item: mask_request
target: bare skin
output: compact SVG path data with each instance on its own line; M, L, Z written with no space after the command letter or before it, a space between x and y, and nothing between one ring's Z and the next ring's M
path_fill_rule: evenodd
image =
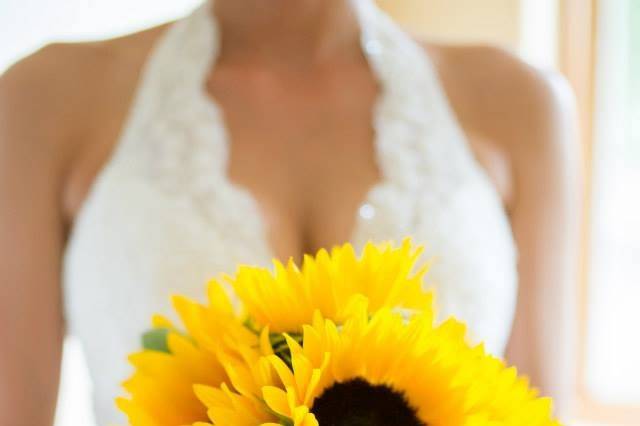
M253 193L269 226L270 244L281 259L345 241L350 237L354 215L367 190L380 179L372 144L371 111L378 89L359 49L356 24L343 0L305 0L294 6L283 0L271 0L267 8L262 0L218 0L216 11L224 32L221 60L203 87L224 109L232 141L229 178ZM66 241L94 179L103 167L119 137L144 62L158 37L166 30L165 26L118 39L95 43L51 45L20 62L0 78L0 259L0 340L7 349L0 352L0 424L39 426L51 425L55 406L64 327L61 300L61 263ZM447 93L474 153L496 186L508 211L520 254L520 298L508 357L566 411L572 386L572 268L576 247L579 187L573 101L565 84L557 78L543 75L503 51L487 47L452 47L430 44L424 47L435 63Z

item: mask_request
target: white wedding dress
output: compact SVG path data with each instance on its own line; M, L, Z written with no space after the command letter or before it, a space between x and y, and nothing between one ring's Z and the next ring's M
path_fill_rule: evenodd
M269 265L272 255L258 207L248 191L233 185L226 176L229 142L221 111L203 89L205 75L215 63L220 36L209 2L171 27L156 44L142 77L126 127L113 156L99 175L77 220L65 257L64 277L66 314L70 332L82 341L93 382L95 409L99 425L124 423L113 402L130 370L126 360L127 354L138 349L141 333L148 328L152 313L170 314L169 295L177 292L201 299L206 281L222 272L233 272L238 263ZM484 341L491 352L502 354L510 332L517 288L516 257L510 227L497 194L473 156L451 110L431 61L420 47L369 0L353 0L362 28L362 47L383 89L374 113L375 146L383 180L371 190L359 211L351 241L358 249L368 240L402 240L406 235L427 246L425 258L433 259L433 267L425 285L436 288L440 317L454 315L468 322L472 338Z

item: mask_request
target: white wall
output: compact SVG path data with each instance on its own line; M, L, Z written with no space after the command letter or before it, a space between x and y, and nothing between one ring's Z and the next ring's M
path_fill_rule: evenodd
M636 0L617 0L601 4L599 20L598 63L596 70L596 103L594 152L593 197L592 212L589 311L586 375L588 390L595 399L603 403L636 405L640 404L640 342L638 338L640 287L640 193L637 186L640 180L640 82L635 54L639 56L640 34L636 29L634 41L632 31L640 22L640 11L631 16L631 6Z
M183 14L202 0L0 0L0 71L21 56L51 41L66 40L83 40L100 38L123 34L166 21Z
M379 4L414 33L431 38L457 42L491 42L515 49L518 45L520 36L520 0L378 0Z

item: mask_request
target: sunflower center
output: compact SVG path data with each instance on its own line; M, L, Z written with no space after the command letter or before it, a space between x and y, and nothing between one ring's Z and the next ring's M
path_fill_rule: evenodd
M337 383L325 390L321 396L316 399L311 410L316 417L320 425L325 426L428 426L419 420L415 409L411 407L403 395L384 385L373 385L362 379L355 379L345 382Z

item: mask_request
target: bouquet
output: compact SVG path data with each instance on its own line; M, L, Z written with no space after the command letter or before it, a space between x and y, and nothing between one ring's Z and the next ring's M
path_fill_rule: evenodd
M463 323L453 319L437 324L434 317L433 296L422 285L427 266L414 270L421 252L407 240L400 246L368 244L359 257L349 244L305 257L301 267L275 261L273 270L241 265L236 274L208 284L208 304L200 304L177 295L172 301L182 323L179 327L160 315L153 318L153 329L143 336L144 350L129 357L136 371L123 385L129 396L116 401L133 426L256 426L260 425L317 426L560 426L552 417L551 400L539 396L513 368L507 368L502 361L487 354L482 345L469 345ZM240 307L233 306L224 284L228 284L240 300Z

